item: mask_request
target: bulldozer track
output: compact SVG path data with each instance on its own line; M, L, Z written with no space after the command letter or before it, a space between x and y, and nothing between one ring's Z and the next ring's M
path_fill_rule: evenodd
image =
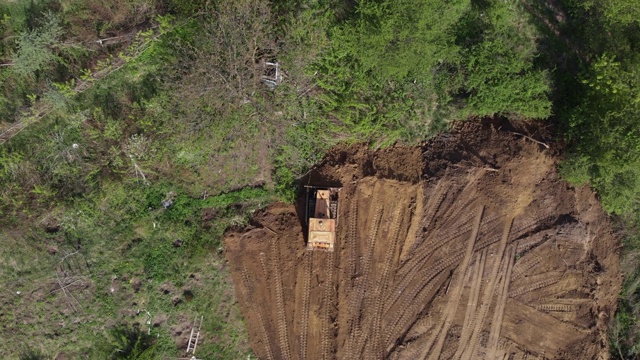
M384 307L383 298L385 293L392 264L394 260L398 241L401 219L402 221L402 205L399 205L395 211L389 233L392 242L385 254L385 261L380 279L379 281L375 281L376 286L374 288L374 301L373 310L374 314L372 324L372 342L371 347L374 358L380 358L382 354L380 334L380 330Z
M291 352L289 342L286 316L284 304L283 286L280 269L279 268L279 259L276 239L270 240L272 269L275 280L275 290L277 314L278 334L282 355L285 360L291 359Z
M523 287L519 289L513 291L509 293L509 298L515 298L525 294L529 292L537 290L554 284L558 282L559 278L555 277L548 279L542 280L528 286Z
M517 243L517 254L521 254L532 249L546 241L546 237L538 235L519 240Z
M455 281L453 285L452 293L449 298L447 305L444 311L444 320L440 331L435 331L428 341L425 347L421 358L426 359L431 346L437 337L438 340L432 353L430 354L429 359L437 360L440 356L445 340L453 321L461 296L467 270L473 256L473 250L478 234L485 206L481 206L474 220L473 225L472 233L467 241L467 245L464 257L461 263L458 267L458 277L454 277Z
M414 322L415 316L419 313L431 302L436 291L444 282L448 276L441 272L433 278L427 283L417 292L412 303L400 310L400 315L395 323L390 330L391 338L387 337L384 343L389 344L393 342L392 338L397 338L407 332L409 326Z
M385 318L396 319L398 320L392 323L390 334L399 334L405 328L410 325L411 318L421 311L431 299L435 293L438 275L461 259L463 255L459 253L448 258L443 259L437 263L431 268L421 270L414 278L419 279L415 287L410 292L404 291L394 291L393 293L398 295L388 306L385 313ZM391 312L397 302L401 304L394 308L400 313L393 317ZM385 342L389 343L389 337ZM414 283L412 280L409 284Z
M441 259L432 266L414 273L410 276L405 278L401 283L389 296L393 295L393 299L387 298L385 302L388 306L385 313L387 313L393 308L396 303L401 303L399 310L401 311L407 307L408 303L412 302L417 293L432 279L445 269L453 265L457 261L461 259L463 255L459 253L456 253L447 258ZM406 290L413 284L415 284L415 288L408 294ZM413 281L417 279L417 282Z
M429 200L427 204L427 210L425 214L425 230L429 230L434 219L435 215L438 211L447 193L446 189L441 189L446 186L444 186L441 181L439 181L434 191L435 194L429 197Z
M441 354L440 359L445 359L447 360L452 358L455 353L456 349L456 347L450 347Z
M564 304L542 304L540 305L536 305L535 308L540 311L549 312L572 312L576 311L576 307L572 305Z
M481 333L491 302L494 292L496 283L498 276L498 272L503 259L506 247L514 220L513 218L509 218L505 223L503 232L500 244L490 276L488 285L484 292L478 313L477 319L474 324L475 325L471 333L471 338L465 349L462 353L462 359L469 360L474 356L476 347L479 341L479 337Z
M347 344L347 348L349 349L348 356L354 356L354 351L359 351L360 347L359 345L363 340L361 319L358 315L364 299L364 295L367 284L374 251L375 247L375 243L378 233L382 216L382 207L379 207L374 210L373 224L368 235L368 241L367 248L363 262L363 275L357 285L353 302L351 305L351 309L355 312L350 316L350 320L352 327Z
M452 205L448 211L443 214L442 218L445 220L441 222L440 228L445 228L450 226L454 226L458 218L460 213L468 209L473 208L473 204L478 201L478 197L475 193L474 187L477 185L478 176L476 175L473 179L468 181L463 188L456 193L455 199L466 198L462 204L456 204ZM449 191L450 194L454 191Z
M268 360L272 360L276 359L273 353L273 352L270 340L266 329L265 322L256 304L253 305L254 311L257 315L261 330L263 339L264 339L264 345Z
M481 286L481 282L488 250L484 249L477 257L472 281L470 298L468 301L464 319L460 334L460 339L459 344L465 344L468 340L470 336L470 329L474 328L476 310ZM454 357L459 357L462 347L459 351L457 348Z
M357 240L358 208L357 199L353 199L349 212L349 233L347 239L348 244L349 242L348 272L348 279L351 280L355 275L357 270L356 266L357 254L357 250L356 246Z
M513 272L514 273L512 279L514 281L520 278L525 275L528 271L538 265L543 260L538 256L536 256L531 259L525 262L517 263L514 265Z
M473 219L473 214L467 214L460 222L462 225L455 229L448 229L448 231L442 233L436 232L433 236L429 237L425 246L425 250L430 250L431 253L445 244L451 241L461 237L472 230L472 224L468 222Z
M419 271L418 267L424 266L433 255L434 251L440 247L431 247L425 246L425 248L420 250L412 256L411 260L405 263L401 268L399 272L400 278L404 279L412 276L409 274L415 274L416 271ZM455 238L451 238L452 241Z
M369 275L371 271L371 267L373 260L375 245L377 239L381 221L383 212L381 207L378 207L375 211L374 222L368 237L368 243L363 265L364 269L362 282L359 284L358 295L358 305L360 305L364 299L364 293L365 289L369 282Z
M458 325L455 325L450 327L448 334L455 337L460 337L462 328ZM470 280L468 279L471 275L471 272L469 272L469 273L466 280Z
M327 278L325 282L323 298L324 300L324 308L322 330L322 339L321 343L322 359L331 359L331 342L329 334L331 325L330 312L332 307L330 305L333 292L333 278L334 256L334 252L329 252L326 254L327 258Z
M312 254L307 252L304 256L304 280L303 287L302 310L301 319L300 342L300 359L305 360L307 356L308 326L309 322L311 284L312 266Z
M247 296L248 296L252 293L252 289L250 283L248 272L245 266L243 266L241 272L241 276L243 284L247 292Z
M252 308L258 319L260 331L264 342L265 352L267 355L267 359L271 360L275 359L268 334L265 323L259 308L254 302ZM244 286L247 290L247 296L249 296L253 291L248 274L248 272L245 266L242 266L241 274L242 280Z
M512 227L511 231L513 235L512 238L517 238L523 234L534 229L541 221L552 218L554 216L554 212L548 211L539 215L524 221L525 222L514 224ZM478 242L475 251L477 251L497 242L500 240L501 236L500 234L496 234L480 242Z
M491 359L496 358L498 348L498 344L500 337L500 333L504 315L511 275L513 269L513 265L515 260L516 250L516 246L511 246L506 259L507 263L505 275L503 277L497 304L495 309L487 347L487 358Z
M416 268L417 267L423 264L433 255L434 251L443 245L462 236L472 230L472 223L468 223L456 230L449 233L447 238L441 244L428 246L428 244L421 249L418 249L416 253L412 256L411 260L406 262L401 268L400 276L404 277L411 273L415 272ZM500 215L495 215L490 217L481 223L481 227L486 225L490 225L503 216ZM488 244L481 247L476 247L476 251L485 246L490 245ZM468 216L469 221L474 216ZM499 237L496 237L494 242L498 241Z
M443 220L438 227L437 231L443 229L456 228L456 224L467 223L474 218L473 212L467 212L469 208L470 209L475 207L474 204L478 201L477 197L473 196L468 196L468 198L464 203L460 204L456 204L454 199L454 203L449 210L440 216ZM467 196L465 193L466 187L456 198L459 198L463 196ZM459 216L466 211L467 213L464 217Z
M266 259L266 254L262 252L259 255L259 259L261 266L262 274L264 275L265 279L268 279L269 275L268 266L267 268Z

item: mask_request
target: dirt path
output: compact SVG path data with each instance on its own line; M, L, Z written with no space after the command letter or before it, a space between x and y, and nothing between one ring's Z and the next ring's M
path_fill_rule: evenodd
M468 124L456 134L458 141L436 139L422 148L397 147L373 152L359 147L334 150L310 175L310 183L342 186L335 253L306 252L301 222L304 206L274 205L255 214L250 227L227 232L225 240L226 252L255 353L261 358L342 359L491 359L536 357L542 359L595 359L607 357L606 318L614 313L620 281L615 242L609 223L589 190L574 190L558 179L553 157L537 144L498 130L493 124Z

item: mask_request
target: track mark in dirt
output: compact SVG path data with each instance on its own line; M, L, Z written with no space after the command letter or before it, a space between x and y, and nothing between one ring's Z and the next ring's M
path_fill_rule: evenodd
M484 209L483 205L479 210L473 224L472 234L469 239L466 251L462 262L458 268L458 275L448 302L447 307L444 312L445 318L441 328L430 337L426 345L420 358L427 359L428 354L430 360L436 360L440 357L446 337L453 322L453 318L458 307L464 283L464 275L473 255L473 250L480 226ZM433 342L437 335L438 341L433 351L429 354Z
M311 286L312 264L311 254L307 253L304 256L304 264L303 266L304 276L302 303L300 338L300 347L299 351L301 360L305 360L307 357L307 344L308 334L309 316L310 296L311 292L310 288Z
M554 277L547 279L525 286L524 286L509 293L509 297L515 298L532 291L540 289L557 283L561 279Z
M326 263L325 267L327 274L324 286L324 307L322 337L322 359L332 359L332 349L331 344L332 340L330 337L332 323L330 318L330 314L332 301L331 301L333 293L333 279L334 257L334 253L325 253Z
M365 291L369 282L376 240L382 217L383 211L382 207L377 207L374 212L373 219L373 223L370 228L367 244L367 248L363 262L363 273L356 289L354 306L353 309L357 309L352 321L355 325L352 333L351 334L351 342L350 349L359 353L364 343L363 329L364 325L362 321L362 317L360 312L365 301L364 300ZM350 355L356 355L354 352Z
M358 231L357 227L358 223L358 205L357 201L353 201L350 208L349 215L349 230L348 239L358 239ZM356 274L357 250L356 245L358 241L351 241L348 243L349 249L349 254L348 261L349 265L347 269L348 279L353 280Z
M540 257L536 256L531 259L525 262L520 262L515 265L513 270L514 274L512 278L512 280L516 280L525 275L530 270L535 267L539 264L542 263L542 259Z
M278 328L278 332L280 344L280 348L282 349L282 357L286 360L291 359L291 354L288 336L287 323L284 302L283 285L281 277L279 254L275 239L271 239L271 255L272 261L269 262L272 264L272 272L274 275L275 281L276 303Z
M465 318L462 327L459 343L453 356L453 359L458 359L461 357L465 347L464 345L468 343L478 317L476 316L483 275L484 273L488 249L484 249L478 256L477 259L474 277L471 287L470 301L467 304L467 308L465 314Z
M373 354L372 358L377 359L382 356L382 346L380 336L381 320L383 309L383 304L381 299L384 295L392 264L395 258L396 248L398 242L400 222L402 213L402 204L395 211L390 229L389 236L392 242L391 246L389 246L385 254L385 259L381 277L374 280L377 284L374 288L374 301L372 309L374 313L372 327L372 344Z
M504 253L511 230L514 219L512 217L507 219L504 225L504 229L498 250L495 256L493 267L488 280L488 284L481 301L477 317L472 330L470 340L462 354L462 359L470 360L476 356L476 348L479 342L479 336L481 335L484 323L493 297L498 276L498 272L503 259Z
M537 305L534 307L538 310L546 312L571 312L576 311L576 307L571 305L561 304L540 304L542 305Z
M498 344L500 337L500 333L508 292L513 266L515 260L516 250L513 245L509 250L506 258L507 262L506 272L503 277L498 300L494 314L489 339L487 357L488 359L496 358L496 354L498 349Z
M420 148L398 147L375 151L358 146L335 149L302 182L334 186L341 184L335 252L306 251L303 220L305 207L277 203L255 213L248 227L229 230L225 235L225 251L255 354L263 359L533 359L595 359L608 353L606 338L606 316L614 314L620 283L616 239L593 194L585 189L572 189L557 177L553 155L537 145L501 131L490 123L467 123L456 135L434 140ZM498 171L483 170L487 161Z
M266 355L266 358L270 360L275 359L270 343L269 334L266 329L266 325L258 308L256 302L253 305L253 310L256 314L258 318L258 325L260 329L264 346L264 351ZM248 273L245 266L242 269L242 277L243 283L248 292L252 292L252 287L250 284Z

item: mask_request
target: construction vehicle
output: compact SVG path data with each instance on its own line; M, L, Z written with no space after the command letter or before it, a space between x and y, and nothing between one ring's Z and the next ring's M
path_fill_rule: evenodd
M336 234L336 227L338 223L338 196L341 188L329 187L324 187L306 186L306 212L305 217L308 227L307 250L318 250L333 251L334 249Z

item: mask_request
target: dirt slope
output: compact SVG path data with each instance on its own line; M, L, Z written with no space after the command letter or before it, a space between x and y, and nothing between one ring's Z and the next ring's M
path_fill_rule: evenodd
M612 236L610 226L592 193L587 189L574 190L557 177L554 158L543 147L492 124L469 123L454 133L434 140L422 147L396 147L373 152L361 147L334 150L308 177L311 184L342 185L336 252L306 252L300 212L292 205L276 204L256 214L251 227L227 232L225 243L237 295L246 320L255 354L264 359L607 359L606 320L613 314L621 280L618 267L617 240Z

